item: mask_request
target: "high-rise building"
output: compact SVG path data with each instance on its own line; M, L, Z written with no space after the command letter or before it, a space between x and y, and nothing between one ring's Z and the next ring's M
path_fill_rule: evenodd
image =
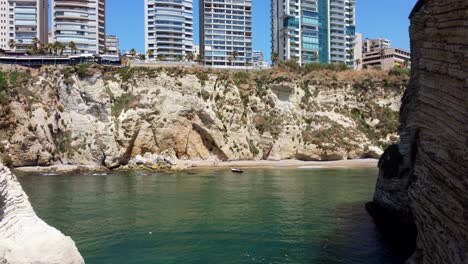
M205 65L215 67L248 66L252 64L252 0L200 0L200 6L199 10L200 14L200 51L203 57Z
M354 63L354 58L353 53L355 41L355 0L349 0L272 0L272 53L277 55L280 60L296 59L300 64L305 64L310 62L331 63L345 63L352 67Z
M0 49L11 49L19 51L26 51L31 45L36 38L42 43L48 43L48 0L0 0ZM14 45L9 44L14 43Z
M109 54L113 54L115 55L120 54L119 41L118 37L115 35L106 35L106 45L107 53Z
M52 17L53 37L55 41L68 45L72 40L75 44L77 49L77 53L83 53L98 54L104 49L105 45L105 0L52 0ZM66 55L72 52L67 46Z
M145 51L149 59L162 58L166 60L174 60L193 52L193 0L145 0Z
M391 44L390 40L382 38L372 39L367 39L367 38L363 41L362 46L362 52L365 53L377 51L379 51L383 49L386 49L391 48Z

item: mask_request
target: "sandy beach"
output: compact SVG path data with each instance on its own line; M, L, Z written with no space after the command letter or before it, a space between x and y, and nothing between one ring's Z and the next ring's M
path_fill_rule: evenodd
M366 168L377 167L378 159L358 159L356 160L328 161L309 161L291 160L269 161L263 160L253 161L203 161L179 160L177 165L173 167L174 171L219 168L256 168L273 169L277 168L288 169L312 169L335 168ZM59 172L63 173L79 171L104 171L109 170L104 167L91 165L52 165L54 166L42 167L18 167L13 170L25 173L32 173L37 172L41 173L52 172Z
M327 161L309 161L291 160L269 161L265 160L253 161L229 161L225 162L215 161L189 161L186 165L191 169L223 168L272 168L270 169L279 168L302 169L340 168L357 168L361 167L366 168L373 167L377 167L378 159L357 159L355 160ZM182 160L181 165L184 163Z

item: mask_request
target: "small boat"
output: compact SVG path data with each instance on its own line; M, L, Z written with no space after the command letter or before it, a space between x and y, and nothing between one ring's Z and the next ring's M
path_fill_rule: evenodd
M241 173L245 172L241 169L234 168L230 170L234 173Z

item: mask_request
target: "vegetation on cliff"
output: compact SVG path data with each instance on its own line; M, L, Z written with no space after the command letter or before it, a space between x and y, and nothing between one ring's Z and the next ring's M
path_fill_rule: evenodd
M48 165L56 163L77 164L102 164L112 167L124 164L135 155L147 153L160 153L171 149L179 159L214 159L229 160L252 159L279 159L328 160L377 156L381 149L397 140L395 133L398 126L398 113L400 98L408 82L407 77L380 71L349 71L336 66L329 69L313 65L301 68L294 65L284 64L277 68L255 71L231 71L200 68L146 67L117 68L94 65L80 65L73 67L47 67L31 70L17 68L3 69L0 78L0 93L2 102L0 110L0 145L3 155L13 159L14 166L29 165Z

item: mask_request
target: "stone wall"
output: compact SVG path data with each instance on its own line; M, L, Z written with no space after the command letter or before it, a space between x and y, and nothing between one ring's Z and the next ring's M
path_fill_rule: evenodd
M400 144L386 151L380 162L380 172L373 203L368 207L374 215L382 215L382 211L395 217L403 222L414 221L417 228L416 249L408 263L468 263L468 125L468 43L467 38L468 0L448 0L430 1L418 1L410 17L411 23L410 29L412 53L412 74L411 83L403 98L401 111Z

